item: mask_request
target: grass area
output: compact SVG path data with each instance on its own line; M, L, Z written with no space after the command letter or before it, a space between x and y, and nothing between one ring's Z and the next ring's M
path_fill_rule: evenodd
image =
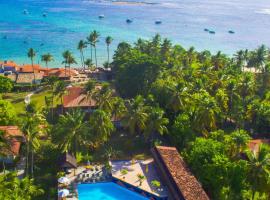
M18 115L23 115L25 111L25 105L24 100L25 96L30 92L14 92L12 93L8 93L3 95L3 99L11 102L15 108Z
M11 92L13 93L8 93L4 95L3 94L3 99L11 102L15 108L18 116L23 116L25 112L25 103L24 101L25 97L31 92ZM31 101L37 104L37 107L40 111L44 106L45 108L45 96L51 96L51 91L45 90L35 94L31 97ZM54 106L61 103L59 98L55 98L54 101Z

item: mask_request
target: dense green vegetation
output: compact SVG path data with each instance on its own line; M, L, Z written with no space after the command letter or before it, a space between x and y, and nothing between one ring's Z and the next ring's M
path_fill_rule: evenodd
M258 199L269 199L270 187L270 148L266 145L260 146L259 152L251 152L247 146L250 139L255 138L270 138L270 52L264 45L253 51L238 51L232 58L219 52L213 55L208 51L197 52L193 47L187 50L179 45L174 45L168 40L157 35L149 41L140 39L133 45L124 42L119 44L110 64L110 58L109 47L112 41L111 37L106 38L108 60L106 66L112 67L114 78L111 83L101 83L91 80L84 85L84 92L89 100L96 102L97 108L90 115L78 109L67 111L54 109L56 105L63 102L63 97L66 93L67 83L59 80L55 77L50 77L45 80L43 85L45 92L33 96L33 102L23 109L25 119L18 124L16 111L8 99L0 100L0 125L6 125L19 124L26 136L26 142L23 152L27 159L26 173L46 192L32 199L52 199L56 192L57 160L60 154L67 151L75 155L78 162L95 161L105 161L116 158L127 159L134 157L143 158L149 156L149 149L155 145L163 144L176 146L193 172L202 184L211 199L225 200ZM97 63L96 50L99 37L99 32L93 31L87 38L87 42L80 41L77 48L80 52L82 67L93 68L92 59ZM70 68L76 60L70 51L65 51L63 55L65 68ZM91 49L91 59L85 59L84 50L89 44ZM46 54L42 59L46 64L52 60L52 55ZM35 50L30 50L29 56L32 62L35 55ZM113 123L121 121L122 129L118 130ZM247 69L254 69L254 72L248 72ZM145 177L137 177L142 181Z
M139 39L133 46L124 42L119 44L114 56L114 60L112 64L115 76L115 87L122 97L142 102L134 105L129 113L134 119L129 125L130 133L146 133L149 122L153 120L149 111L160 110L169 121L167 126L168 134L161 138L165 142L176 145L194 173L203 185L211 198L216 199L267 199L269 192L269 178L270 160L269 147L263 146L258 154L250 152L246 147L250 138L269 138L270 124L270 52L264 45L253 51L239 51L231 58L219 52L213 55L208 51L197 52L193 47L187 50L178 45L174 45L167 39L162 40L158 34L151 40L147 41ZM154 128L152 133L163 133ZM254 73L247 72L249 68L254 69ZM163 125L167 124L165 119Z

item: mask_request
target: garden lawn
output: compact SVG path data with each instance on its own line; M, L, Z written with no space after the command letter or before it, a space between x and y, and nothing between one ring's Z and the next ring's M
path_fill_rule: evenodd
M3 99L11 102L15 108L18 116L23 116L25 113L25 105L24 100L27 95L32 92L11 92L13 93L8 93L3 95ZM37 108L40 110L45 107L45 96L51 96L51 92L47 90L45 90L31 96L31 102L33 102L37 104ZM59 98L55 98L54 101L54 106L61 103Z

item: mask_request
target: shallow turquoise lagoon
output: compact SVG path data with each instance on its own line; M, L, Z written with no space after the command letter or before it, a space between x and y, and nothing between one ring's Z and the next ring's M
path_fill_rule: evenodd
M111 35L114 39L111 48L112 52L120 41L125 41L133 43L140 37L146 39L151 38L154 34L159 33L164 37L171 39L174 43L178 43L187 48L194 45L198 50L210 49L213 53L219 50L232 55L237 49L254 48L263 43L270 46L270 0L153 0L42 0L0 0L0 60L5 59L13 59L22 64L30 62L26 54L28 49L32 47L38 51L35 61L36 63L40 62L40 55L48 52L54 55L55 61L50 63L50 67L60 67L63 60L62 52L68 49L72 51L76 56L78 63L80 62L79 53L76 47L79 40L84 39L88 36L89 32L95 29L101 33L100 41L97 46L97 54L99 66L106 60L106 46L104 41L106 36ZM85 51L85 58L90 58L90 48ZM215 34L210 34L203 29L215 30ZM128 18L134 21L129 24L125 23ZM155 24L156 20L161 20L163 24ZM99 19L98 15L104 15L104 19ZM235 34L228 33L229 30L235 31ZM27 14L22 13L27 9Z
M79 200L146 200L148 199L138 194L128 190L114 183L110 182L109 183L105 183L87 184L82 184L78 185Z

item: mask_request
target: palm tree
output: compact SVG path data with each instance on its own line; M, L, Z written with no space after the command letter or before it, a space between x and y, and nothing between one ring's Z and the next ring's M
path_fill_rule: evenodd
M34 49L32 48L31 47L28 51L27 56L28 54L28 58L32 59L31 60L32 69L34 74L34 83L36 83L35 75L34 68L34 58L36 55L36 53Z
M108 63L110 63L110 56L109 51L109 47L113 40L114 39L110 36L107 36L105 40L107 47L108 59Z
M105 111L110 113L111 112L113 108L112 103L113 92L109 87L108 85L103 85L101 89L96 91L93 97L96 101L99 108Z
M36 151L40 144L38 138L40 134L43 129L40 129L40 125L44 124L45 123L45 119L43 115L37 112L38 113L27 113L27 116L23 124L22 129L25 134L26 142L26 146L27 150L26 155L26 173L28 174L30 164L29 160L29 156L31 152L31 175L33 178L34 174L34 151Z
M154 133L157 132L162 135L168 131L166 126L169 122L169 120L168 119L164 117L164 112L162 109L158 108L150 108L149 111L148 117L146 123L146 127L144 133L146 139L150 138L152 142L153 139L149 137L153 136Z
M99 43L98 37L99 39L100 34L95 30L92 32L93 38L92 42L95 52L95 58L96 68L97 66L97 60L96 49L96 45L98 41Z
M65 78L66 76L66 70L68 63L68 58L70 57L71 53L69 50L65 50L67 51L64 51L62 55L64 59L64 61L62 61L62 64L65 64Z
M43 55L42 55L41 59L44 63L45 62L47 68L48 70L48 63L54 60L53 57L50 53L48 53Z
M44 193L44 191L34 184L34 180L27 177L20 179L18 178L16 173L7 173L9 174L1 175L0 178L0 188L1 192L0 195L0 199L18 199L30 200Z
M124 116L124 120L123 121L124 125L128 128L131 134L133 134L137 131L140 132L145 129L146 125L146 122L148 115L146 111L146 108L144 104L143 99L141 96L137 96L136 98L131 100L127 101L127 110Z
M66 82L62 81L58 81L56 84L55 89L53 92L54 94L58 96L61 100L62 110L62 115L63 113L63 96L67 93L66 88Z
M257 71L257 69L262 71L266 64L268 57L269 54L267 49L265 45L261 45L258 49L253 52L251 52L251 57L249 61L248 65L255 68Z
M85 85L84 89L86 93L86 98L90 101L90 105L92 105L92 101L93 97L96 92L96 81L92 80L89 80Z
M114 97L112 100L112 117L115 119L122 119L126 111L126 108L124 100L120 97Z
M93 49L94 37L93 32L91 33L90 34L86 39L87 39L87 42L90 46L91 58L91 60L93 60L93 56L92 49Z
M66 75L66 67L70 68L69 69L69 77L71 72L70 70L71 64L77 64L77 63L73 55L70 51L66 50L68 51L65 51L62 55L64 59L65 60L61 63L65 64L65 77Z
M255 195L257 191L262 193L265 192L265 193L269 192L270 185L269 181L270 171L270 150L268 146L266 145L260 145L259 150L258 152L253 151L255 152L248 151L246 152L248 160L249 172L248 178L249 178L252 189L252 200L255 198Z
M170 40L166 38L162 41L164 42L161 44L161 54L163 58L163 59L167 58L169 52L172 46L172 44Z
M245 63L245 52L242 50L239 51L238 50L234 56L234 59L235 57L237 67L239 67L243 72L243 68Z
M139 185L140 187L145 179L146 179L144 175L140 174L137 174L137 177L140 184Z
M78 44L77 48L80 52L81 62L83 69L85 70L84 54L83 50L87 47L86 42L84 40L80 40Z
M89 122L90 127L90 131L93 137L92 140L92 144L95 148L96 147L101 144L102 144L107 141L109 137L114 130L114 126L111 121L111 119L108 113L102 110L96 109L90 117Z
M91 59L86 59L85 64L87 66L89 70L93 70L94 65Z
M76 154L79 149L79 147L87 144L87 138L89 133L87 124L84 120L85 114L80 110L76 109L69 112L64 115L60 115L59 121L58 122L55 126L53 130L54 132L53 139L55 143L59 145L60 150L63 152L70 152L74 154L72 155L76 155Z

